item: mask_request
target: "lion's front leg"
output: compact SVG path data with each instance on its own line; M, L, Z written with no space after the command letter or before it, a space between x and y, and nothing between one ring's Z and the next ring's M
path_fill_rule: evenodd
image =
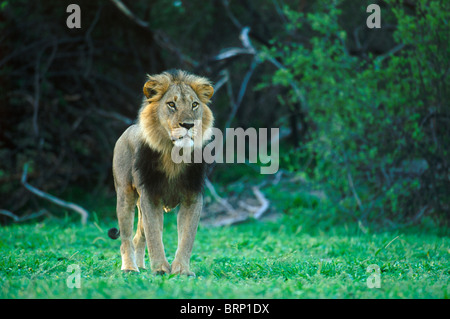
M172 264L172 273L176 273L191 276L196 276L190 269L190 259L196 234L203 203L202 195L200 194L181 203L177 218L178 242L178 246L175 258Z
M170 266L166 258L162 239L163 229L163 206L153 204L145 194L142 194L140 198L140 209L141 209L144 232L150 259L151 271L158 274L170 273Z

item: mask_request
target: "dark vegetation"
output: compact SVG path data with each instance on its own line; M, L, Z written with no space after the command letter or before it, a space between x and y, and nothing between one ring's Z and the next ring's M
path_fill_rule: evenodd
M63 199L80 203L90 211L99 210L104 200L111 207L110 216L114 216L114 194L111 172L112 151L116 139L135 120L142 98L142 88L146 75L174 68L180 68L208 77L217 84L212 106L218 127L281 127L280 175L267 177L258 175L251 165L218 164L211 168L209 178L229 199L257 184L266 183L265 195L280 213L291 214L303 206L312 211L310 220L358 221L362 228L373 222L385 225L414 224L430 218L442 225L447 225L450 215L450 64L449 1L352 1L263 0L259 1L198 0L188 1L76 1L81 7L82 29L66 28L66 6L75 1L0 1L0 195L1 223L35 214L44 208L47 215L60 209L31 193L21 183L24 164L28 162L27 181L35 187ZM368 29L366 8L372 2L381 6L382 29ZM131 15L127 15L117 4L124 4Z

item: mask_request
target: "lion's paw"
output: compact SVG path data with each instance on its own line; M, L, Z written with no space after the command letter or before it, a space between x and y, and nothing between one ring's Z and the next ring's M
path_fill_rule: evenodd
M174 260L172 264L172 269L171 273L173 274L177 274L182 275L191 276L195 277L195 273L189 270L189 266L185 264L181 263L176 260Z
M155 274L159 275L170 274L171 272L171 268L168 262L167 261L153 265L152 266L152 272Z
M139 270L135 263L133 262L129 262L131 263L123 263L121 269L124 273L129 272L139 272Z

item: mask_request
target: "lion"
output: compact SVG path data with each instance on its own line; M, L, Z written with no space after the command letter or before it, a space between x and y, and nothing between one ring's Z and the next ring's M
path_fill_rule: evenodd
M208 132L212 127L214 119L212 111L208 106L215 90L208 79L179 70L149 76L143 88L145 97L139 113L137 123L129 127L116 142L113 157L113 172L115 188L117 195L117 214L119 229L111 228L107 234L114 239L121 237L120 249L122 260L121 270L139 272L139 268L145 269L145 248L148 247L151 271L157 274L180 274L190 276L196 276L190 269L190 259L201 213L203 202L202 194L205 177L205 163L174 163L171 157L172 149L177 146L191 152L205 145L209 138ZM169 211L179 205L177 220L178 245L173 262L169 264L166 258L162 239L163 229L163 211ZM136 235L132 238L136 204L138 208L138 221Z

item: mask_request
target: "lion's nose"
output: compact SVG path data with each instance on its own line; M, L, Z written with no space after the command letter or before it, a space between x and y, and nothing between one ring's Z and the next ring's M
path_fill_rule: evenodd
M194 127L194 124L192 123L179 123L180 126L187 129L188 130L193 127Z

